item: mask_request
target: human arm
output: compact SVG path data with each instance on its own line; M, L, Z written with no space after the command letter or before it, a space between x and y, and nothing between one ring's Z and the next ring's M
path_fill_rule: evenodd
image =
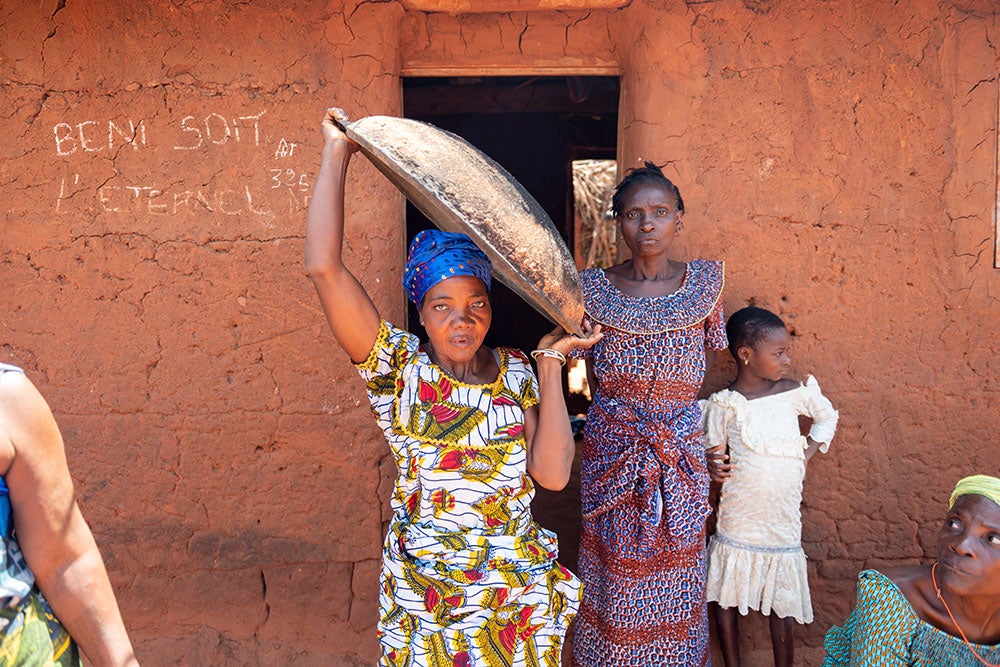
M806 389L806 397L804 403L804 413L813 420L806 441L806 448L804 453L807 463L817 452L826 453L834 435L840 414L833 408L832 404L821 392L818 384L814 377L810 375L805 383Z
M823 663L823 667L905 667L911 664L910 643L919 620L903 594L885 575L873 570L866 570L859 575L856 604L842 626L834 626L827 634L823 645L828 655Z
M728 340L726 330L724 312L720 294L720 298L714 305L711 311L704 321L704 328L706 359L706 369L710 368L716 363L717 352L728 349Z
M734 464L729 463L728 444L728 427L732 412L723 405L713 400L705 401L704 413L707 464L710 477L713 481L722 482L731 477Z
M806 441L807 445L805 449L804 455L807 462L822 448L823 444L827 444L827 448L829 443L821 443L814 440L811 436L807 436Z
M338 343L355 363L363 361L372 349L379 330L380 316L376 307L360 283L343 263L342 251L344 236L344 206L347 169L351 156L360 147L343 133L335 123L339 110L327 109L322 124L324 143L320 170L308 208L305 247L306 270L317 291L323 310Z
M525 410L525 436L527 452L527 470L534 480L544 488L557 491L564 488L569 479L575 451L575 444L569 420L562 382L562 362L556 358L540 355L536 359L539 388L539 404ZM588 321L583 323L583 337L568 335L560 327L543 337L539 343L538 349L553 349L566 356L573 350L592 347L602 336L600 324L592 327Z
M716 447L706 450L707 464L708 469L711 480L720 483L725 482L732 474L734 464L729 463L729 455L724 444Z
M705 367L707 371L715 366L717 360L718 352L717 350L710 348L705 348Z
M17 540L37 584L61 623L93 664L102 666L138 665L102 559L94 538L75 501L73 483L68 468L62 438L48 405L32 383L20 373L5 373L0 376L0 459L10 463L4 475L8 485Z

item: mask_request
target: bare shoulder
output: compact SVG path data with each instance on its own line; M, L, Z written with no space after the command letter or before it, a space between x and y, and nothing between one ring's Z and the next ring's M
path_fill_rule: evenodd
M0 474L5 474L13 461L15 454L20 458L25 457L33 458L46 455L51 451L61 450L62 442L54 417L47 402L32 382L24 374L10 372L0 374Z
M4 475L8 472L16 451L16 443L24 442L39 425L52 416L47 405L34 385L23 373L15 372L0 373L0 475Z
M929 567L925 565L901 565L882 568L879 571L894 583L915 608L919 608L926 598L926 585L929 580Z
M5 422L14 422L18 423L38 415L43 415L49 413L47 405L35 386L23 373L17 372L0 373L0 417Z

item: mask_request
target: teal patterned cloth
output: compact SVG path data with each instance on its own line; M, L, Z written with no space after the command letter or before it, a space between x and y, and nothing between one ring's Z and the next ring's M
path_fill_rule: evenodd
M866 570L859 574L856 606L842 626L835 626L827 633L824 644L827 654L822 667L983 667L960 637L950 635L920 619L902 592L888 577L874 570ZM992 664L1000 663L1000 644L992 646L972 644L983 659Z

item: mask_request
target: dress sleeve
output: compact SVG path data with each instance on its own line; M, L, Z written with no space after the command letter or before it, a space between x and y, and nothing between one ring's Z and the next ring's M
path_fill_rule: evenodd
M820 452L826 453L834 435L840 414L833 407L830 401L822 394L819 386L814 377L810 375L806 382L806 396L803 407L806 415L813 420L809 435L814 441L821 443Z
M705 320L705 347L714 350L725 350L728 346L728 341L726 333L724 316L721 298L713 308L711 313Z
M868 569L859 575L856 605L842 627L835 626L827 633L824 644L827 654L822 667L905 667L910 665L909 645L919 620L903 594L889 578L878 572Z
M539 387L537 377L527 356L521 350L509 349L505 351L509 356L508 373L513 373L517 387L513 387L517 392L522 408L527 409L539 404Z
M366 388L370 398L374 401L377 396L394 396L396 391L396 382L403 365L417 349L419 341L415 336L406 331L393 326L388 322L382 319L374 345L367 358L355 366L366 383Z
M705 409L705 436L706 449L710 449L728 444L728 428L733 415L732 411L713 396L707 402Z

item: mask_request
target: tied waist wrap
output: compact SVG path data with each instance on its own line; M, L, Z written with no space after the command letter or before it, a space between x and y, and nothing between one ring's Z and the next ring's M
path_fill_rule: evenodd
M614 399L594 402L587 420L604 421L617 434L615 451L598 451L589 443L585 443L584 458L597 468L583 497L583 519L592 520L626 503L637 503L643 542L651 539L658 530L665 529L669 535L682 542L700 540L710 508L708 502L708 476L701 429L701 414L696 402L685 403L666 413L646 414L635 406Z

